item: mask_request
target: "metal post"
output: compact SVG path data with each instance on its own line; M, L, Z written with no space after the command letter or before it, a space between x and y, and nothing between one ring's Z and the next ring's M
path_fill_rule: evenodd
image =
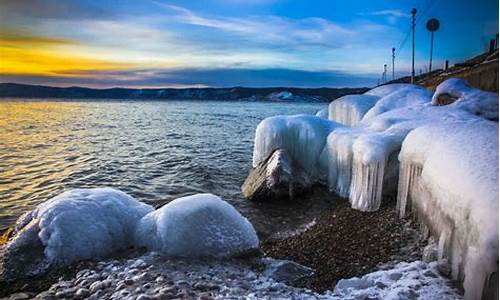
M429 74L432 70L432 65L433 49L434 32L435 31L431 31L431 36L430 49L430 53L429 70Z
M490 54L494 52L495 48L495 43L496 43L495 39L491 39L490 41L489 48L489 52Z
M384 68L383 77L384 82L388 81L387 80L387 64L384 64Z
M449 66L449 62L447 59L445 62L445 70L448 70Z
M415 71L415 33L416 19L416 15L417 11L416 8L413 8L411 12L412 16L412 68L411 81L412 85L414 83Z
M395 59L395 48L392 48L392 80L395 80L395 71L394 67Z

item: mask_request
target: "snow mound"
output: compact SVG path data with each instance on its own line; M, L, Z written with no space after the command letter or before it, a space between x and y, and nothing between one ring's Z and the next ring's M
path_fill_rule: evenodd
M484 91L470 87L468 83L465 80L457 78L451 78L438 85L432 99L432 105L447 105L461 109L490 120L498 120L499 102L499 95L495 93ZM450 105L449 102L453 102Z
M449 286L447 280L438 274L436 262L428 264L419 261L408 263L404 262L397 265L392 269L370 273L360 278L343 279L338 282L333 292L333 299L428 299L463 299L457 292Z
M418 104L427 103L431 102L432 94L423 88L411 85L405 85L401 86L397 85L397 89L395 89L391 92L381 97L369 111L364 115L363 120L367 120L388 111Z
M365 95L347 95L339 98L335 100L329 104L329 119L342 124L349 126L355 126L362 119L366 112L370 110L381 97L370 95L363 94Z
M253 157L253 167L256 167L259 163L263 161L276 149L282 149L292 156L293 160L297 161L303 169L307 171L314 179L322 177L326 171L321 161L320 157L326 143L327 136L335 129L343 126L337 123L314 116L302 114L304 115L286 116L278 116L267 118L260 122L256 129Z
M151 206L141 203L123 192L109 188L97 188L93 189L76 189L65 192L39 205L31 212L23 216L18 222L16 226L17 235L7 244L6 253L20 245L27 242L27 238L36 234L43 246L45 258L49 264L65 265L78 260L101 258L115 251L124 249L132 244L130 237L134 232L136 224L143 216L153 210ZM34 245L39 241L31 241Z
M405 192L398 195L398 203L403 214L406 206L416 207L428 220L428 225L437 232L442 246L440 256L450 259L452 270L452 276L463 281L467 299L480 298L484 284L493 272L498 272L498 212L499 206L498 123L479 119L466 122L462 122L424 126L411 132L405 140L400 155L403 178L399 188ZM446 220L434 216L436 211L446 216ZM419 183L419 188L414 188L415 182ZM411 173L412 168L420 171ZM405 203L410 199L413 203Z
M180 257L228 256L244 252L258 247L259 241L252 224L231 205L212 194L198 194L190 196L179 198L167 204L159 209L144 216L140 221L135 234L136 244L147 248L152 251L156 251L166 256Z

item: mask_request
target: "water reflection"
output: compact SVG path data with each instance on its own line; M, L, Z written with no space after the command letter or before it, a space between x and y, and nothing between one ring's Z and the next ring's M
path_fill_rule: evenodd
M230 201L254 222L260 231L273 231L278 224L293 222L304 214L304 206L289 207L290 213L283 214L281 206L271 205L263 207L244 200L240 193L240 187L250 167L255 126L265 117L280 114L313 113L325 105L303 103L295 104L269 103L181 101L157 102L90 102L22 101L11 101L1 100L0 105L0 231L10 226L21 213L67 189L104 186L114 187L129 193L140 200L159 206L180 196L201 192L209 192L217 194Z

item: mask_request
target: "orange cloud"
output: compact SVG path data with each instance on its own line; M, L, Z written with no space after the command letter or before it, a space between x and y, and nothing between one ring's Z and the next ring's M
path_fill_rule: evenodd
M118 70L128 69L135 66L129 63L108 61L93 57L90 53L88 56L72 54L72 47L78 46L78 42L67 39L55 37L43 37L8 31L0 32L0 74L25 75L73 76L79 73L84 73L89 71Z

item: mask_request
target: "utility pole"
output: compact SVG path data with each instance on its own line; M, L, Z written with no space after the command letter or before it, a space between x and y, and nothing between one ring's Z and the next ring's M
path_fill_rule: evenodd
M387 64L384 64L383 80L385 83L387 80Z
M411 81L412 85L414 83L415 71L415 36L416 16L417 10L418 9L414 8L411 10L412 18L412 68Z
M394 67L395 59L395 49L393 46L392 51L392 80L395 80L395 71Z

